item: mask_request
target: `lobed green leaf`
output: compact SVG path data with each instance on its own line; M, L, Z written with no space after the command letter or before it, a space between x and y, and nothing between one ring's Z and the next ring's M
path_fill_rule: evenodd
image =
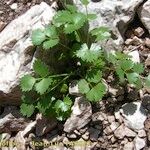
M92 36L96 36L96 41L108 40L106 39L110 38L111 35L107 27L98 27L100 28L96 28L91 31Z
M21 112L23 116L31 117L31 116L34 112L35 108L33 104L30 104L22 103L20 107L20 112Z
M32 32L31 40L32 38L32 43L36 46L38 46L42 44L42 43L46 38L46 36L43 30L39 29L37 29Z
M50 78L43 78L41 81L35 84L35 88L38 94L39 93L41 95L45 93L48 89L51 84L52 84L53 80Z
M86 95L86 96L89 101L96 102L102 99L104 95L106 92L106 87L103 83L99 83L91 89Z
M36 59L33 65L33 68L36 74L37 74L42 77L47 77L45 76L49 75L49 71L48 66L41 61L42 60L37 59L37 61Z
M82 4L86 6L89 4L89 0L81 0Z
M36 81L36 79L30 75L25 75L25 76L21 78L21 90L25 92L30 91L31 91Z
M89 92L90 88L88 83L85 79L81 79L78 83L79 91L83 94L85 94Z
M100 56L102 51L101 50L101 49L98 45L93 43L90 48L90 50L87 45L88 44L83 44L79 50L77 50L76 55L77 57L82 59L84 61L89 62L93 62L97 61Z

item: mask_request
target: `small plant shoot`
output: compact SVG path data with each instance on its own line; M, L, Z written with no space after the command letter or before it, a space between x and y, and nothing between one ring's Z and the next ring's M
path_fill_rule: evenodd
M35 59L33 66L34 75L29 74L25 75L21 78L20 86L23 93L22 98L21 113L25 116L29 117L33 115L34 112L39 112L46 116L51 116L56 118L60 121L66 120L69 116L71 112L71 108L75 97L69 94L69 84L74 80L78 80L78 87L80 92L86 99L92 103L102 100L107 92L107 86L105 82L106 74L107 70L112 70L114 77L119 80L118 84L122 85L124 83L131 84L139 89L145 86L150 86L150 75L144 78L142 75L144 72L144 66L140 63L135 63L129 55L119 51L112 53L106 54L105 47L102 47L99 43L102 41L108 40L111 36L109 29L106 27L99 27L92 30L87 29L87 32L82 31L87 28L87 26L91 20L96 19L96 14L89 14L87 8L88 0L80 0L85 7L86 11L85 13L80 12L74 5L65 5L64 10L59 10L53 18L52 23L47 26L43 29L37 29L33 31L32 36L32 43L41 49L43 54L49 52L54 53L59 46L59 53L60 57L58 58L57 62L64 60L64 69L60 69L63 71L56 71L50 69L49 65L46 65L47 60L41 59Z

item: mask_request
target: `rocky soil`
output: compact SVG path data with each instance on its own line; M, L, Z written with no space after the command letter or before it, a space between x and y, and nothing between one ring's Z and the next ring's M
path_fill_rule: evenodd
M41 28L46 24L50 22L57 9L57 4L47 0L44 1L47 3L40 3L45 0L18 0L9 0L11 1L0 0L0 7L0 76L0 148L3 150L30 150L34 149L55 150L53 149L62 150L150 150L150 88L144 88L138 91L131 86L125 87L120 87L111 74L106 80L108 84L108 93L101 102L92 105L83 98L78 95L78 90L76 85L70 87L70 94L76 95L75 101L72 110L71 116L64 122L59 122L51 118L46 118L40 114L36 114L28 119L22 116L19 111L20 98L20 92L18 89L18 80L24 73L31 72L32 65L31 65L35 57L38 53L38 50L34 53L30 51L33 46L30 40L32 30L36 28ZM133 61L138 62L142 62L145 66L145 74L148 74L150 70L150 17L150 1L132 0L128 5L120 2L106 0L99 3L91 2L89 9L92 12L97 12L99 16L103 18L103 20L91 24L91 28L96 24L107 24L108 26L113 23L113 32L115 36L115 43L107 44L108 49L117 49L116 44L121 43L120 46L125 53L129 53L132 57ZM83 7L80 3L75 3L79 9ZM106 6L101 9L101 5ZM109 19L113 16L113 20ZM123 32L122 28L126 29ZM38 4L37 7L33 5Z
M14 19L18 17L20 15L26 12L28 9L37 4L39 4L44 1L51 6L52 2L51 0L1 0L0 3L0 31L9 23Z

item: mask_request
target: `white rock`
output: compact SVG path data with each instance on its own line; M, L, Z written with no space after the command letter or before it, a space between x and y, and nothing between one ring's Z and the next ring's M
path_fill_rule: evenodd
M123 124L121 125L116 129L114 133L115 137L119 139L123 139L125 136L124 128L125 130L125 128Z
M136 27L138 28L134 29L134 33L137 37L141 37L144 33L144 29L140 27Z
M133 57L131 59L131 60L136 63L140 63L140 58L138 50L134 50L136 51L129 52L128 55Z
M143 24L149 32L150 34L150 16L149 18L150 14L150 1L148 0L138 9L137 13L138 12L139 17Z
M140 150L146 146L146 142L145 139L144 139L137 137L134 139L134 144L135 150Z
M90 1L89 5L87 6L88 8L88 12L97 14L97 19L96 19L90 23L90 29L92 29L98 26L102 26L105 25L112 29L114 34L117 37L116 44L119 44L124 41L121 35L124 35L125 30L126 32L127 24L132 21L136 12L136 8L144 1L142 0L126 0L121 1L115 0L102 0L104 1L100 1L97 3ZM73 1L79 9L79 10L84 11L85 11L85 7L81 4L80 0L73 0Z
M112 132L112 128L111 130L110 126L107 126L103 131L106 135L110 135Z
M121 141L120 145L124 145L128 143L128 139L126 137Z
M134 149L134 145L133 142L129 142L125 144L123 150L133 150Z
M110 85L109 87L109 91L108 92L113 95L116 96L118 92L118 89L114 88L113 89Z
M105 114L104 116L102 112L96 112L98 113L94 113L92 116L92 121L95 122L100 121L104 121L105 119ZM106 119L107 121L107 116Z
M55 118L49 117L49 118L44 116L41 114L37 114L36 117L36 123L37 121L36 127L36 131L35 131L37 136L42 136L47 133L53 130L57 125L57 120Z
M140 102L131 102L133 103L128 103L122 106L122 110L121 108L120 111L122 114L124 118L124 122L126 126L134 130L135 131L136 131L140 130L144 128L144 122L146 119L147 118L146 113L143 107Z
M143 44L143 43L142 39L141 39L136 36L135 36L131 39L127 39L125 42L126 45L133 45L137 46L141 44Z
M111 130L114 131L119 127L119 123L117 122L112 122L110 126Z
M83 97L77 97L75 100L75 102L72 108L72 112L70 117L67 120L64 125L64 131L68 133L70 133L75 130L79 130L89 123L92 117L92 111L91 104Z
M138 132L138 136L142 138L145 137L146 137L146 133L145 130L139 130Z
M10 7L12 10L16 10L18 8L18 4L16 3L12 3L14 4L10 5Z
M113 116L108 116L107 118L109 123L111 123L115 121L115 117L112 115Z
M78 138L76 137L78 136L74 133L68 133L67 136L67 138L74 139Z
M86 142L89 138L89 132L85 132L82 136L82 140L83 138Z
M124 122L123 121L123 118L120 112L121 111L115 111L114 116L115 114L115 120L116 118L119 122L120 123Z
M0 33L2 31L6 24L2 21L0 21Z
M12 136L8 133L2 133L1 136L1 141L6 140L10 140L8 139Z
M123 132L125 132L125 136L128 137L136 137L137 134L135 132L130 129L126 127L125 128Z
M26 128L22 131L19 132L22 132L22 135L25 136L31 131L34 129L32 128L35 128L37 122L35 121L30 123L29 123Z
M115 114L114 112L115 117L117 120L121 118L119 117L122 117L120 113L120 111L115 111Z
M150 47L150 38L145 38L145 44L149 49Z
M81 92L80 94L77 81L72 81L69 85L69 94L79 96L81 96Z
M25 74L31 72L34 54L33 49L33 45L31 41L31 36L32 30L39 28L43 28L43 26L49 23L52 19L55 13L55 10L50 7L50 6L43 2L39 5L35 5L24 14L11 22L12 23L8 24L2 32L0 32L0 85L0 103L5 103L14 104L18 103L19 100L20 102L20 93L17 87L19 83L19 79Z
M127 137L136 137L137 134L135 132L128 128L124 125L123 124L121 125L115 130L114 134L118 139L122 139L126 136Z
M27 149L25 147L26 139L25 141L25 136L31 132L35 127L36 123L36 121L29 123L27 127L22 131L19 131L16 136L15 138L15 142L17 143L21 143L19 144L16 145L17 149L23 150Z
M3 133L7 132L7 133L20 131L25 129L28 124L29 124L30 120L26 118L25 118L21 115L19 109L18 111L17 107L13 106L9 106L5 107L4 111L0 116L0 131Z
M146 60L145 61L145 66L148 67L150 66L150 54L148 54L148 56Z

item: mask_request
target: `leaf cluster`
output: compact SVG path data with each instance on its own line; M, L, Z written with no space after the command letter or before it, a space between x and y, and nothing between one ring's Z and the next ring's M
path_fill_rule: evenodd
M130 85L131 84L138 88L139 89L146 85L148 83L148 79L146 79L142 77L142 73L144 73L144 68L143 64L139 63L136 63L132 61L132 57L129 55L125 54L121 52L117 52L114 54L110 54L109 56L109 60L112 64L115 71L118 76L121 83L125 83L123 82L128 81Z
M33 66L33 70L35 75L28 74L23 76L20 83L23 94L22 99L23 102L20 108L23 115L30 117L34 112L38 111L47 116L51 115L61 121L65 120L69 116L71 111L72 101L72 97L68 91L68 86L70 82L74 79L78 79L78 85L80 93L84 95L88 101L92 102L96 102L103 99L104 96L107 92L107 87L104 79L107 71L110 70L118 77L121 84L126 82L135 86L138 88L142 88L144 86L150 86L150 75L145 78L141 77L144 72L144 68L142 64L133 62L131 57L123 52L119 52L111 53L106 57L104 48L100 46L99 41L106 40L111 37L110 30L106 27L99 27L85 33L82 31L83 27L92 20L97 18L95 14L89 14L88 11L85 13L79 12L75 6L71 5L65 5L65 9L57 12L53 19L52 24L47 26L43 29L37 29L33 31L32 36L32 41L35 46L40 46L42 49L47 50L55 51L55 46L60 45L63 49L60 48L60 56L58 61L64 57L67 61L65 68L59 74L55 74L55 71L49 71L49 67L42 61L38 59L34 62ZM85 7L85 9L87 10L88 0L80 0ZM68 41L63 43L61 40L62 34L65 41ZM83 41L83 35L87 39Z
M50 75L50 73L47 65L45 65L42 61L38 60L36 60L33 65L34 72L36 73L37 77L34 77L28 74L23 76L21 80L21 89L24 93L24 94L23 98L22 96L23 102L21 106L21 110L22 114L28 117L29 117L33 114L35 110L40 110L38 111L44 114L44 115L53 114L57 119L62 121L68 117L72 103L72 102L69 96L65 95L64 95L61 100L60 97L52 95L51 95L50 91L52 92L56 90L57 86L58 88L60 93L66 93L68 87L66 87L66 84L62 83L61 85L60 81L63 76L68 77L68 74L56 75ZM38 96L36 97L29 97L27 93L31 92L29 91L35 91Z

